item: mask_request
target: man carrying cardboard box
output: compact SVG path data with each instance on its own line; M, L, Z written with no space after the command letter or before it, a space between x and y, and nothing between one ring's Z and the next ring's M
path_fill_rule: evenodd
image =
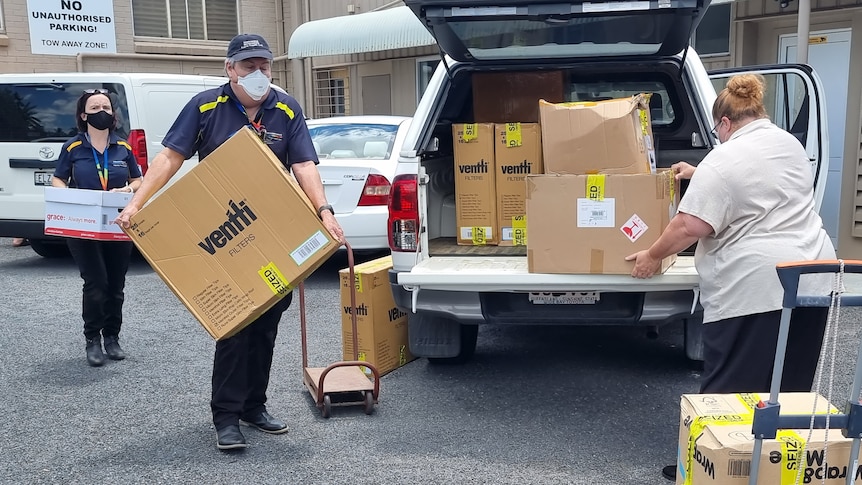
M334 238L343 242L343 232L326 200L323 186L316 166L319 162L299 104L292 96L270 89L272 53L267 43L261 36L253 34L239 34L230 41L225 62L225 70L230 80L226 85L199 93L186 105L163 140L164 149L155 157L141 187L117 219L117 223L128 229L131 218L178 170L183 162L197 152L202 160L240 129L250 126L294 175L303 190L314 205L324 225ZM239 427L240 422L272 435L287 432L287 425L266 412L266 394L279 320L291 301L289 296L231 338L217 341L213 367L211 408L217 435L217 446L220 451L247 448L246 440Z

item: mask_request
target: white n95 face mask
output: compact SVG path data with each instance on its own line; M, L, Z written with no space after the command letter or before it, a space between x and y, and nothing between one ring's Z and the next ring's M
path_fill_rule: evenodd
M268 92L270 84L270 79L259 70L257 70L247 75L238 77L238 83L253 100L258 101Z

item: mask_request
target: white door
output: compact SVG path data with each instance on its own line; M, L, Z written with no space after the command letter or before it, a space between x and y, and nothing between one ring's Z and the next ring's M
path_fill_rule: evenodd
M808 63L816 70L824 86L827 109L827 121L829 137L829 152L827 186L820 213L827 231L831 237L834 245L838 247L838 235L840 204L840 193L844 151L844 136L849 77L851 30L847 29L812 32L809 37ZM797 35L780 36L778 63L796 62L797 53Z

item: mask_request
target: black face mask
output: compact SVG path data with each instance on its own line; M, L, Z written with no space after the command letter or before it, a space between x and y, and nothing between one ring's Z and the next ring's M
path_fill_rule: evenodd
M111 128L113 123L114 119L113 115L103 110L96 113L90 114L86 114L86 120L89 125L98 130L103 130Z

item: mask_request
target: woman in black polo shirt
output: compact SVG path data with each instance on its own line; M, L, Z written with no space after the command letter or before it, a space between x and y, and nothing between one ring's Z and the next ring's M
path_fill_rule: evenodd
M77 101L76 120L79 133L63 145L52 182L52 186L118 192L134 192L141 184L142 174L129 144L112 132L116 126L116 117L108 91L103 89L89 89ZM101 366L105 361L105 355L114 360L124 360L125 354L118 342L122 321L125 278L133 246L131 241L105 241L69 238L67 244L79 268L83 283L82 312L87 360L91 366ZM104 339L104 354L101 348Z

